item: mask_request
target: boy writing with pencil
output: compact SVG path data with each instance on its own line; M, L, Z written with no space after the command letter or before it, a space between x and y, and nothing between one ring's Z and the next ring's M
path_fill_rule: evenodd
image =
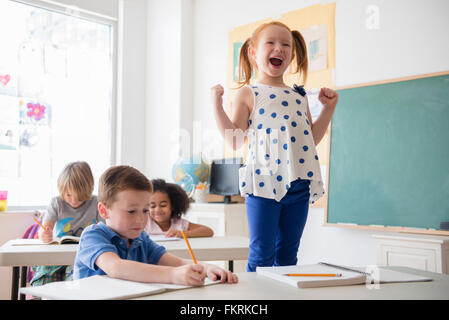
M236 283L238 280L236 275L217 266L203 263L196 264L168 253L165 248L153 242L144 231L149 217L150 200L152 192L152 184L144 175L134 168L127 166L114 166L105 171L100 179L98 190L98 207L100 215L105 219L105 223L100 223L88 227L82 233L77 254L75 259L74 274L74 280L95 275L107 275L113 278L142 282L156 282L198 286L204 284L205 277L215 280L219 279L223 282Z
M90 167L88 163L84 161L75 161L67 164L59 175L57 181L59 196L54 197L47 208L41 225L40 221L35 220L41 227L38 234L40 239L45 243L49 243L56 237L60 238L64 236L74 236L79 237L85 228L101 219L98 212L98 208L97 196L92 195L94 187L94 178ZM33 286L39 286L51 282L69 280L72 276L73 270L72 266L48 266L33 266L34 275L30 283Z

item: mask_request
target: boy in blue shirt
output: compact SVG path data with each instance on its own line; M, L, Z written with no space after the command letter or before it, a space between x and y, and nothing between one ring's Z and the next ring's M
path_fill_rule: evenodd
M235 283L239 280L236 275L217 266L203 263L196 264L168 253L164 247L154 243L144 231L149 217L150 200L152 192L151 182L139 171L129 166L114 166L105 171L100 179L98 190L98 207L100 215L105 219L105 223L100 222L85 229L81 236L79 247L75 260L74 273L74 280L95 275L107 275L111 277L140 282L153 282L170 283L186 285L203 285L206 276L213 280L220 278L222 282Z

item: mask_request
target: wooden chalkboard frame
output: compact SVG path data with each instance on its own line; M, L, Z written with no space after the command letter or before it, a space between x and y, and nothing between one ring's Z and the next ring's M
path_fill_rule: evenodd
M350 229L366 230L370 230L384 232L391 232L406 233L421 234L436 235L449 236L449 231L432 229L426 229L406 227L375 226L371 225L362 225L346 223L332 223L328 222L328 213L329 197L327 197L325 207L324 226L338 227ZM339 90L356 88L370 86L413 80L440 76L449 75L449 71L444 71L442 72L432 73L385 80L347 86L335 87L334 90ZM329 131L330 141L328 146L329 164L327 167L327 179L328 195L329 193L329 185L330 165L331 159L330 154L332 146L332 124L331 122Z

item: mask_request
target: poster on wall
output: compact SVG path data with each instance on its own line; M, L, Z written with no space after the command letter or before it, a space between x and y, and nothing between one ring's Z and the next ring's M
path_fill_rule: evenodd
M19 99L15 97L10 96L0 95L0 125L10 124L15 125L19 123L19 102L18 104Z
M0 95L0 150L15 150L18 148L19 134L18 130L19 120L19 109L17 101L18 99L14 97Z
M239 79L239 58L240 50L243 45L243 42L234 42L233 45L233 80L237 82Z
M49 110L48 106L40 101L36 100L29 100L21 99L19 103L21 108L20 117L20 123L23 124L48 125L49 125Z
M4 124L0 124L0 150L17 150L19 143L19 129L18 125Z
M11 70L6 69L8 68L4 68L0 67L0 95L16 96L17 94L17 79L16 74Z
M327 64L327 46L328 40L327 31L328 27L325 25L321 25L319 26L314 26L310 28L306 29L300 31L303 36L306 43L308 53L309 65L309 71L318 71L327 69L328 65Z

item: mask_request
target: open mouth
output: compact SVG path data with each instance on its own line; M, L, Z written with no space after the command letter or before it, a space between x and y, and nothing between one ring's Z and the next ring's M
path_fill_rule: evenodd
M278 67L282 64L283 60L282 62L282 59L278 58L270 58L269 60L272 65Z

